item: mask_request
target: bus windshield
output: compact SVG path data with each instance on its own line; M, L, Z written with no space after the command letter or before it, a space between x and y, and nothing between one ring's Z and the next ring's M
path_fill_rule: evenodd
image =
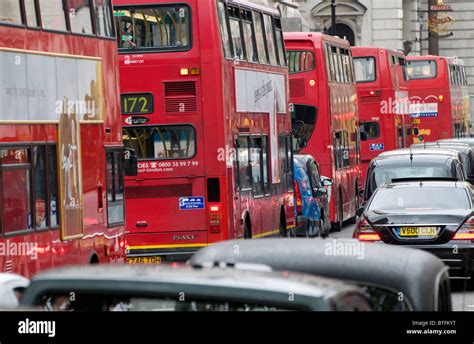
M356 78L356 82L360 83L361 82L372 82L376 80L376 75L375 58L371 57L365 57L361 58L354 58L354 65Z
M186 50L190 48L191 40L191 20L189 7L185 5L166 5L162 6L154 5L155 6L127 7L116 7L114 11L114 15L118 32L118 40L119 50L125 51L132 50Z
M437 66L436 61L429 60L418 61L408 61L408 75L411 80L424 79L431 79L436 77L437 73Z
M128 127L123 129L123 140L126 147L133 149L137 152L137 156L139 160L160 160L183 159L189 159L194 157L196 153L195 132L193 127L186 125L177 125L175 126L161 126L139 127Z

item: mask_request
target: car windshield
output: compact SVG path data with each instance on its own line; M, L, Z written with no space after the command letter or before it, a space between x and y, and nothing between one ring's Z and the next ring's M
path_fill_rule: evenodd
M43 296L38 306L39 309L45 311L92 311L115 312L201 312L268 312L295 311L299 307L282 307L263 302L260 304L254 304L242 302L230 302L222 300L179 300L170 298L150 297L141 297L117 295L110 295L82 293L76 294L74 301L71 301L70 296L66 294L51 293Z
M466 190L459 188L449 187L427 186L420 182L420 185L409 187L391 187L380 189L375 195L367 211L376 211L388 213L434 211L438 210L442 211L451 210L469 210L471 206Z
M433 177L440 178L448 178L452 176L448 168L444 166L430 166L426 165L400 166L389 165L375 169L373 177L374 184L372 189L374 192L376 188L386 183L390 183L393 179L414 178L422 177L427 178Z

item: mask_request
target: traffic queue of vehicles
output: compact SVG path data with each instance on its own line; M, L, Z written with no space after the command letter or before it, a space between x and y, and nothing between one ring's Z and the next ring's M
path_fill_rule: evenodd
M160 266L106 266L102 265L61 268L37 274L22 292L20 310L122 312L144 311L191 312L196 311L227 312L324 311L452 311L452 305L448 267L433 255L420 250L360 243L354 240L281 239L227 241L199 250L186 265L173 264ZM416 261L415 267L409 263ZM70 297L72 291L75 298Z
M373 160L367 174L365 190L366 206L359 211L360 218L354 233L354 238L365 242L384 243L388 245L400 245L428 251L436 255L450 267L451 278L463 280L472 285L474 278L474 195L471 178L466 174L459 154L469 157L474 153L472 146L474 139L463 139L464 145L460 142L450 145L440 141L426 147L415 143L414 148L388 152ZM471 159L465 159L469 165Z
M469 179L472 174L472 140L440 141L434 146L426 141L466 137L469 125L466 73L461 60L427 57L406 60L401 52L375 48L351 48L346 40L317 33L283 33L278 10L240 0L189 0L185 1L125 0L74 1L27 2L23 0L6 0L8 12L0 16L1 96L0 121L0 266L3 272L15 272L33 279L22 300L24 305L51 310L451 310L448 268L437 258L418 249L434 252L462 277L469 275L473 237ZM360 218L354 237L360 241L285 240L228 241L276 236L327 237L331 228L341 230L344 222L355 222ZM152 263L182 260L197 252L189 266L68 268L36 275L41 270L62 265L104 263ZM10 297L20 295L26 284L15 286L5 278ZM186 289L191 302L178 304L173 291ZM80 296L73 305L64 296L73 288ZM406 148L401 152L383 154L370 163L375 154L394 148ZM462 258L448 252L453 243L459 244ZM296 291L298 302L288 303L288 290ZM440 86L435 95L425 93L433 82ZM367 199L364 212L359 207L362 198ZM435 195L446 193L446 198L439 202ZM401 293L408 297L401 301L395 296ZM407 147L421 141L424 147ZM413 246L415 250L389 246ZM416 268L407 263L416 259ZM377 241L390 245L370 245Z

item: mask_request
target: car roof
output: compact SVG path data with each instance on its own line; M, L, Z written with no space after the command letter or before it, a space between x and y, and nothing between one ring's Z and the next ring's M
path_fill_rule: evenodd
M354 240L292 239L267 239L263 240L233 241L223 242L200 250L191 259L191 264L198 266L204 266L218 262L242 262L268 265L277 270L295 271L344 280L364 285L377 286L391 290L396 293L402 292L415 311L422 311L435 310L437 306L438 290L438 282L449 279L448 268L441 260L430 254L421 250L385 245L367 244ZM344 248L351 250L357 249L364 253L363 259L355 255L345 254ZM342 248L341 254L337 254L338 247ZM237 246L240 254L234 254Z
M217 290L223 296L242 297L257 302L259 296L266 295L270 293L288 295L289 290L295 294L319 302L321 298L331 295L339 291L357 291L357 287L348 285L336 280L298 273L248 270L229 268L212 268L196 269L189 266L156 266L99 265L89 266L68 267L51 270L38 274L32 279L31 284L23 296L22 303L26 305L33 305L37 297L45 292L60 289L68 290L83 291L133 292L141 295L145 294L160 295L174 293L179 290L190 295L213 296Z
M467 182L461 181L448 181L428 179L419 178L419 179L415 178L411 178L406 180L400 179L380 186L380 189L410 188L416 187L420 187L420 183L421 181L424 187L451 188L462 189L470 189L471 185Z
M459 152L454 149L445 148L441 149L432 147L429 147L425 149L421 147L415 147L411 148L399 149L382 153L377 157L382 157L400 155L408 155L412 154L415 155L430 155L428 154L437 155L449 155L458 156Z
M26 288L30 284L29 280L22 276L14 274L6 273L0 273L0 305L4 307L9 307L16 306L18 302L17 303L16 297L13 291L18 288Z
M422 144L418 144L411 146L413 147L420 148L426 147L426 148L430 149L432 148L445 150L446 148L459 151L466 154L470 153L472 151L472 147L470 145L462 143L450 142L440 142L439 144L435 142L433 143L427 143L426 146Z
M443 139L438 141L441 142L448 142L459 143L463 143L467 144L472 147L474 146L474 138L453 138L451 139Z
M412 156L409 154L405 154L401 155L385 156L374 158L372 162L378 166L391 165L399 165L402 163L412 164L414 165L430 163L430 164L443 165L450 165L453 160L457 160L457 157L450 155L424 154L415 154Z

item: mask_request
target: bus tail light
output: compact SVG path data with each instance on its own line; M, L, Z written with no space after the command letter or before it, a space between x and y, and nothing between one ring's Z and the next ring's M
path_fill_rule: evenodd
M440 103L443 103L444 99L444 96L442 95L441 94L438 98Z
M381 96L381 91L379 90L373 90L369 92L370 96Z
M210 231L215 233L221 231L221 219L220 206L214 205L215 206L210 206L210 214L209 219Z
M298 183L295 179L294 184L294 185L296 204L297 213L300 215L303 213L303 208L302 210L303 205L300 188Z
M190 71L190 75L195 76L201 75L200 74L200 68L196 68L198 67L194 68L191 68Z
M474 217L472 217L466 221L461 227L455 235L453 239L454 240L469 240L474 241Z
M310 80L309 81L309 86L311 87L315 87L316 85L316 80L312 79Z
M200 68L198 67L194 67L190 68L181 68L180 71L180 75L183 76L187 76L191 75L192 76L196 76L200 75Z
M372 226L371 226L365 218L362 218L358 224L356 230L356 236L357 240L365 242L372 242L381 241L381 239L378 233L376 233Z

